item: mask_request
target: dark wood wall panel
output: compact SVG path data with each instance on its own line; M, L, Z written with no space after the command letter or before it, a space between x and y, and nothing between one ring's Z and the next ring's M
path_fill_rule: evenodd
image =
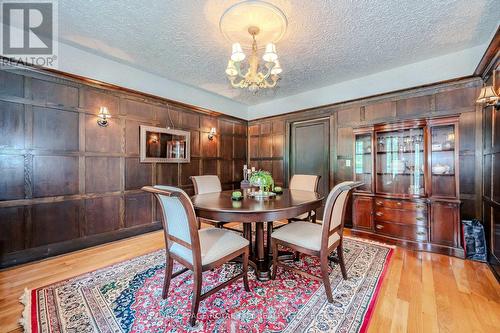
M85 159L85 193L96 193L107 192L120 191L121 187L120 161L120 157L98 157L90 156Z
M160 184L182 187L188 194L193 194L193 187L189 177L202 174L218 174L225 190L238 187L243 166L247 159L247 122L242 120L189 106L104 85L23 67L11 72L6 69L0 69L0 267L21 263L112 240L161 228L154 198L140 190L143 185ZM145 125L188 130L191 134L191 162L181 164L139 163L139 125ZM97 125L97 115L101 106L107 107L111 115L109 126L104 128ZM213 140L207 140L211 127L216 127L217 133Z
M0 71L0 93L8 96L19 97L24 97L24 76L4 71Z
M33 107L33 148L56 150L60 150L77 151L79 147L79 138L78 134L79 130L79 117L78 113L74 112L61 111L56 109Z
M25 249L25 236L27 235L26 224L24 220L24 211L23 207L9 207L7 208L0 209L0 230L0 259L3 259L3 255Z
M0 155L0 200L8 200L23 199L25 195L24 162L24 156Z
M44 197L68 195L77 194L79 189L79 166L78 157L68 156L33 156L33 182L34 186L33 193L33 197Z
M79 231L80 227L79 212L81 204L80 200L68 201L44 204L37 204L32 207L32 223L33 227L30 247L36 247L70 240L79 238Z
M25 139L24 135L25 129L25 122L24 105L15 103L0 101L0 147L7 148L16 148L20 149L24 148Z
M121 196L111 196L109 197L104 197L88 199L85 200L85 235L94 235L109 232L120 229L120 214Z
M150 223L152 222L152 195L145 193L134 194L126 195L125 200L125 227L132 227Z
M31 82L31 87L32 99L38 102L46 103L44 104L48 105L52 105L66 107L77 107L79 98L78 93L78 88L68 85L60 84L44 80L34 79Z

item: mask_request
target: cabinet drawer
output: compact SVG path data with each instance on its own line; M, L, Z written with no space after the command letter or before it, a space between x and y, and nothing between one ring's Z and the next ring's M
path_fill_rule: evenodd
M375 221L375 229L376 233L403 239L422 241L427 241L428 235L427 228L423 226L411 225L403 225L387 222Z
M419 202L415 202L403 200L384 199L380 198L375 198L375 207L382 207L399 209L412 210L424 210L428 207L425 203Z
M389 222L393 222L405 224L416 225L420 225L427 226L427 215L426 210L415 210L395 209L383 207L376 207L374 215L376 221Z

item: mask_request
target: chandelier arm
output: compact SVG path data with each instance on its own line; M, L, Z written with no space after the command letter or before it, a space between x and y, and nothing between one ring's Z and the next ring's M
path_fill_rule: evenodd
M245 79L241 79L239 82L235 83L235 81L236 77L233 77L230 81L231 85L235 88L245 88Z
M272 76L272 83L268 83L270 82L265 79L263 80L264 86L264 88L272 88L276 86L280 78L276 75L277 76Z
M270 67L268 69L266 73L263 78L264 78L265 81L271 74L272 69L275 67L275 63L273 62L272 62Z
M242 74L241 69L241 62L237 62L236 61L235 66L237 70L238 74L239 77L243 78L246 77Z

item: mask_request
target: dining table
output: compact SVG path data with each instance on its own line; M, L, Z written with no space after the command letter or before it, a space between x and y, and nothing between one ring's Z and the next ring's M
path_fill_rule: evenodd
M242 200L232 200L232 190L194 195L191 199L198 218L224 222L237 222L243 224L243 236L249 240L250 258L250 265L254 268L256 277L260 281L270 280L272 259L271 236L273 229L273 221L289 219L319 208L322 204L323 196L316 192L287 189L283 189L282 193L267 197L254 197L247 191L243 191ZM255 230L255 242L253 235Z

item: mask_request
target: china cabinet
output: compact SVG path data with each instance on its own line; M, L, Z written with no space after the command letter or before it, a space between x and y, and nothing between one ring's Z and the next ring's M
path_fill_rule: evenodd
M369 233L378 238L395 241L399 244L418 249L444 253L463 257L460 228L459 174L458 159L458 116L445 118L412 120L391 124L384 124L354 129L354 180L364 182L364 186L354 193L353 206L353 232Z

